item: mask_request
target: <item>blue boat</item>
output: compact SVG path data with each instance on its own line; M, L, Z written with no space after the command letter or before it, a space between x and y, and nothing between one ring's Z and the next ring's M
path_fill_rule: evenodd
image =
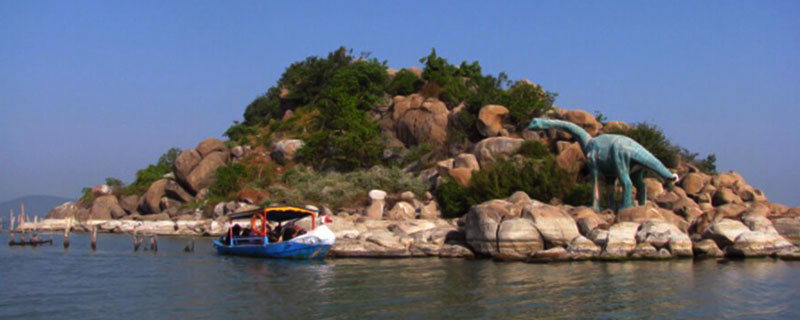
M227 234L220 239L213 242L218 254L268 258L295 259L322 259L334 243L336 238L332 231L323 224L331 220L326 216L318 217L317 211L298 207L283 206L281 207L271 207L234 214L230 216L230 227ZM307 217L311 217L311 231L306 231L294 223L299 220ZM274 229L270 227L269 222L278 223ZM236 220L245 220L237 224ZM250 223L245 222L249 217ZM242 226L246 226L243 230Z

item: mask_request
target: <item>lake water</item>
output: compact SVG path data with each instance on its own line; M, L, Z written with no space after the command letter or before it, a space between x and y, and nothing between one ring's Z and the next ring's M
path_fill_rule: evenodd
M720 264L713 260L648 261L617 263L585 262L549 264L500 263L485 260L469 261L432 258L387 260L353 259L331 259L323 261L288 261L216 256L209 238L198 238L195 253L182 252L190 238L159 237L159 252L143 251L133 252L129 236L99 234L97 251L91 252L86 234L73 234L71 248L64 250L58 236L55 245L40 247L7 247L8 234L3 232L0 257L0 319L162 319L185 318L220 319L242 318L377 319L566 318L766 318L800 319L800 263L768 259L741 261Z

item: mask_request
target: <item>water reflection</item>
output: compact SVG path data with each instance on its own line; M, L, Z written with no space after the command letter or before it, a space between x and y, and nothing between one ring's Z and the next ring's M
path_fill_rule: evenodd
M594 262L566 263L550 265L438 259L289 261L217 256L206 239L199 239L195 254L181 252L189 238L159 237L160 252L134 252L128 236L101 235L96 253L89 250L88 238L76 234L67 252L58 246L33 248L0 247L0 284L0 318L105 318L109 313L124 318L316 318L327 319L358 318L403 319L482 318L524 319L623 318L799 318L800 314L794 300L800 280L800 264L767 259L730 262L723 265L711 260L694 262L690 260L612 263Z

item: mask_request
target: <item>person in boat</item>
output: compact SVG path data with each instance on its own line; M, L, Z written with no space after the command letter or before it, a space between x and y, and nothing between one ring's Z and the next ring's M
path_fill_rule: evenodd
M306 233L305 229L293 223L288 224L283 230L282 234L282 238L284 241L289 240Z
M234 239L239 238L241 235L241 226L237 224L235 224L235 225L231 227L230 231L226 233L220 238L220 242L225 243L225 244L230 243L231 239L231 237Z

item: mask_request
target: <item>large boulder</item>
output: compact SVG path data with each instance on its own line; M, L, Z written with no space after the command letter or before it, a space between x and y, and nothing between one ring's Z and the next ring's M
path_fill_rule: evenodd
M796 245L800 246L800 218L786 217L788 218L779 218L772 221L774 227L781 236L790 241Z
M578 143L572 143L567 147L560 151L556 158L556 162L558 166L570 172L576 172L580 170L583 165L586 161L585 155L584 154Z
M294 160L296 156L297 151L305 145L304 141L297 139L286 139L276 142L273 146L274 151L271 154L272 159L278 163L284 165Z
M463 168L456 168L449 170L448 174L452 177L455 181L464 186L468 185L471 179L473 171L470 169L461 167Z
M498 256L506 260L522 260L539 251L544 249L544 242L532 220L521 218L504 219L500 224L497 231L498 252Z
M593 115L583 110L575 109L567 112L564 116L564 120L571 122L581 127L593 136L597 135L602 127L602 126L596 119Z
M746 231L737 236L733 244L727 247L725 251L727 255L737 256L754 257L771 255L781 250L792 249L793 245L781 236L776 234L758 231Z
M701 173L690 173L681 180L680 184L687 194L691 195L696 196L700 193L704 186L710 182L711 177Z
M479 162L481 167L485 167L490 164L501 159L505 159L517 152L522 145L524 141L523 139L506 137L493 137L491 138L487 138L482 140L475 145L472 153L475 155Z
M722 257L724 254L722 250L720 250L714 241L710 239L706 239L693 243L692 249L695 256L701 258L718 257Z
M647 197L647 200L654 200L661 196L664 192L663 184L656 179L652 178L645 178L644 180Z
M391 119L396 121L400 119L408 110L420 107L425 100L425 98L420 94L415 93L408 96L396 96L393 98L393 102Z
M587 259L598 256L602 251L602 249L589 239L583 236L579 236L572 240L566 249L574 258L579 259Z
M216 170L220 167L225 165L228 157L227 154L220 152L212 152L203 158L199 163L186 178L185 185L189 191L196 194L200 190L210 186L216 179Z
M139 196L134 194L134 195L121 196L119 199L119 206L129 214L132 214L137 212L137 208L139 204Z
M173 180L168 180L164 188L164 195L172 199L177 200L184 203L193 200L193 196L186 191L184 189L180 184Z
M746 183L741 175L734 171L730 171L728 172L722 173L712 177L711 182L712 185L718 188L736 188L736 186L746 184Z
M173 164L173 170L175 173L176 179L183 182L187 181L187 178L193 169L199 164L202 159L200 153L195 150L183 150L175 160Z
M523 215L531 218L537 230L541 233L549 248L557 246L567 246L572 240L581 235L573 218L561 208L533 201L523 206Z
M713 196L712 203L714 206L718 206L728 204L732 204L743 203L742 199L735 194L731 189L723 187L718 189Z
M58 219L73 218L77 215L78 207L72 202L66 202L50 210L47 214L45 218L48 219Z
M408 146L423 143L431 143L435 145L442 145L446 142L447 136L448 116L449 112L444 103L440 100L429 98L424 101L419 107L409 109L402 113L395 126L395 131L398 139L405 143Z
M741 187L735 192L741 199L746 202L754 202L767 201L766 195L760 190L748 185Z
M503 127L504 123L509 115L509 110L503 106L497 105L488 105L481 108L478 116L477 127L480 133L485 137L505 136L509 134Z
M228 149L224 143L218 139L214 138L207 138L199 143L195 150L199 153L201 157L205 157L213 152L220 152L225 154L229 154Z
M711 239L715 241L718 247L723 249L734 243L737 237L743 233L752 231L740 221L725 218L711 224L703 233L702 236L705 239Z
M126 213L119 205L118 201L116 197L112 195L105 195L95 199L92 205L91 210L91 219L98 220L105 220L118 219L124 217Z
M491 200L471 207L465 218L465 234L467 244L476 252L483 255L494 256L499 252L498 247L497 231L501 221L504 217L511 218L519 217L519 210L513 203L503 200Z
M631 222L620 222L611 226L608 231L608 238L603 255L607 258L615 259L627 257L628 254L636 248L636 236L639 225L639 223Z
M386 219L391 220L408 220L416 218L416 212L414 206L404 201L398 201L393 208L386 213Z
M420 208L420 219L426 219L433 220L441 218L442 213L437 202L435 201L431 201Z
M141 198L139 204L139 211L146 214L158 213L161 212L160 204L161 200L165 193L165 188L169 180L167 179L159 179L151 185L145 193Z
M480 170L480 166L478 161L475 155L468 153L462 153L455 157L453 163L453 168L466 168L471 170L476 171Z
M103 196L112 194L113 191L111 187L105 184L101 184L91 188L91 192L92 194L95 198Z
M200 143L195 150L187 150L182 152L176 159L173 165L173 170L175 174L175 179L192 195L196 194L201 190L208 187L214 182L216 169L226 164L230 156L230 152L223 142L214 138L207 138Z

